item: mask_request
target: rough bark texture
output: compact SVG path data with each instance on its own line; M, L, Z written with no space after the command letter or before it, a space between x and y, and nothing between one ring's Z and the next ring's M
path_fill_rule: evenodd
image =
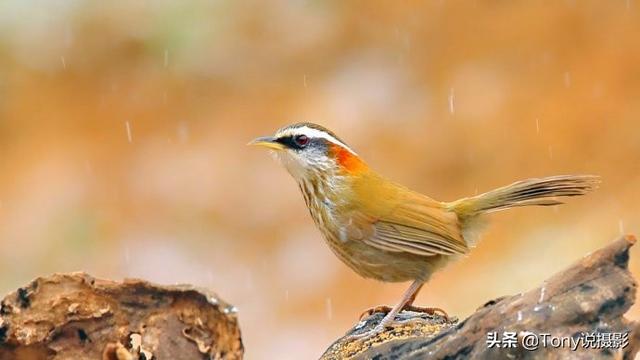
M138 359L240 359L244 353L234 308L222 301L214 294L188 286L157 286L141 280L126 280L122 283L95 279L83 273L71 273L39 278L5 297L0 304L0 359L76 359L130 360Z
M348 335L359 334L372 328L379 322L383 314L374 314L365 319L348 332L346 336L336 341L323 355L322 359L461 359L633 359L640 343L640 328L638 323L627 320L622 316L634 302L636 291L636 283L628 270L629 249L635 241L635 237L627 236L587 256L572 266L547 280L539 287L525 293L501 298L488 303L462 322L448 322L440 317L408 312L401 313L401 317L409 321L374 337L362 340L349 339ZM586 333L628 333L629 344L623 349L594 349L579 347L575 352L568 348L540 347L536 350L526 350L521 342L529 332L536 334L548 333L554 336L578 339ZM517 333L517 344L515 348L488 348L487 337L488 332L495 332L499 335L506 331Z

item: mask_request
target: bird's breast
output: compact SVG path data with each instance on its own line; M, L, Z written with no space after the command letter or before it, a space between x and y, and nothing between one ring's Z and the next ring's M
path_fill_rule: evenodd
M305 202L313 219L321 230L323 230L328 227L334 228L336 225L336 220L335 216L336 210L336 203L331 194L332 189L328 188L326 183L318 179L305 179L298 183Z

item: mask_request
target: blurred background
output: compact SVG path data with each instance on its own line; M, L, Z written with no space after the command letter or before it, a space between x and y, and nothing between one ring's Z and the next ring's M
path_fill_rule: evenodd
M623 233L638 232L640 193L640 4L637 0L589 1L331 1L41 1L7 0L0 2L0 292L5 293L39 276L54 272L82 270L103 278L140 277L166 284L187 282L211 288L237 307L248 359L313 359L354 324L362 310L378 304L394 304L409 284L384 284L359 278L335 258L313 225L293 179L264 151L244 146L250 140L292 122L313 121L333 129L377 170L397 181L440 200L454 200L528 177L573 173L601 174L603 183L599 191L556 208L527 208L496 214L477 248L469 257L436 274L417 299L419 305L441 307L462 319L489 299L526 290ZM640 276L640 251L632 250L632 270ZM628 316L640 320L640 308L635 307Z

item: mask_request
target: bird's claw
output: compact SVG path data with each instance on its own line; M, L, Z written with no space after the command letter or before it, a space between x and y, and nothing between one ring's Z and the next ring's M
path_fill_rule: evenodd
M352 334L346 337L347 341L356 341L365 340L373 337L384 332L385 331L387 326L381 323L377 325L374 328L363 332L359 334Z
M412 305L406 305L402 310L428 314L429 315L439 315L443 317L447 321L451 320L446 312L446 311L440 308L430 307L420 307ZM381 305L366 310L360 315L359 320L363 320L363 319L372 315L376 313L388 313L393 309L389 306Z
M359 320L363 320L363 319L372 315L376 313L384 313L384 314L388 313L393 309L389 306L384 305L380 305L368 309L361 313L360 317L359 315Z
M411 305L407 306L402 310L406 310L416 312L423 313L434 316L439 315L444 318L447 322L450 320L449 316L446 311L440 308L432 307L419 307Z

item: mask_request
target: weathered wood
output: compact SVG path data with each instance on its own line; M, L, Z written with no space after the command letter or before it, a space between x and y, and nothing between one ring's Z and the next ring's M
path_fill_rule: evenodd
M321 359L469 359L633 359L638 349L640 333L639 323L626 320L623 315L635 301L636 283L628 269L629 249L635 242L635 237L627 236L587 256L572 266L550 278L539 287L525 293L501 298L488 303L461 323L447 322L441 317L407 312L401 313L402 318L409 321L369 339L359 340L348 339L348 335L359 334L372 328L379 322L383 314L373 314L348 332L346 336L336 341L323 355ZM629 344L622 349L599 349L585 348L581 345L574 351L569 348L542 347L542 334L549 334L555 337L578 340L591 333L628 333ZM504 332L515 332L517 336L516 348L489 348L486 334L494 332L500 337ZM536 333L541 344L537 350L525 350L522 340Z
M215 294L188 286L159 286L140 280L126 280L122 283L96 279L84 273L71 273L39 278L5 297L0 304L0 359L92 359L114 360L157 359L240 359L243 354L243 347L234 308L220 300Z

